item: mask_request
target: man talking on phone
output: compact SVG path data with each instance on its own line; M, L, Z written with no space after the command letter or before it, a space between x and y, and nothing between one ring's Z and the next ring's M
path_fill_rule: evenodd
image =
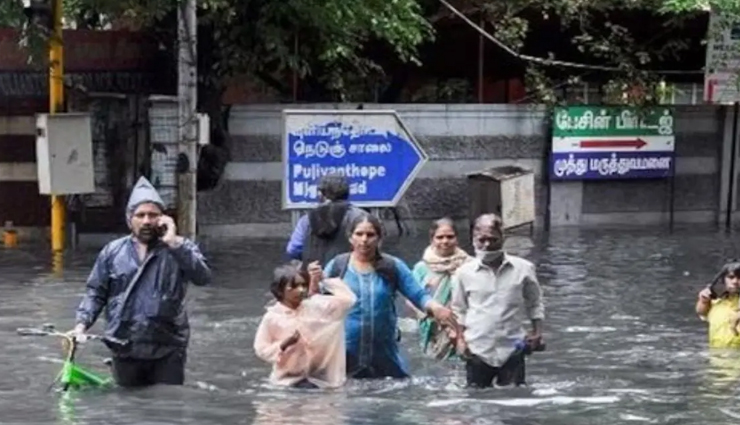
M86 283L86 292L77 310L76 325L70 333L83 342L85 332L93 325L105 307L106 315L105 335L127 343L123 344L106 343L112 352L113 375L118 385L128 387L160 384L183 385L184 373L190 331L185 305L187 282L200 286L210 283L211 272L204 257L194 242L177 235L176 226L172 218L164 214L164 203L156 190L146 178L141 177L133 188L126 209L126 218L131 234L108 243L100 252Z

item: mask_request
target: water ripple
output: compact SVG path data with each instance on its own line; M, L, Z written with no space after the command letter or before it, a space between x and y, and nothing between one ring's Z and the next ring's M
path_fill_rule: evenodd
M5 342L0 351L0 423L4 424L186 424L343 425L348 424L505 425L589 425L626 423L665 424L735 424L740 415L735 403L740 393L740 353L706 350L705 326L693 314L694 294L715 272L725 257L735 256L733 236L705 232L666 234L655 231L614 230L590 231L571 229L533 237L519 236L510 244L537 264L547 305L546 337L549 351L530 356L527 366L529 388L484 390L464 389L465 373L462 364L439 364L423 358L419 350L414 321L402 321L403 348L415 377L405 381L382 380L350 383L343 389L328 391L283 390L267 384L268 367L253 355L252 340L266 302L270 300L268 285L272 265L280 263L284 241L207 242L207 252L216 273L215 286L190 290L189 310L193 329L186 386L60 395L46 390L59 367L60 344L56 341L16 337L15 328L51 322L63 330L73 325L73 314L96 250L84 250L69 256L63 279L50 274L48 256L37 249L0 250L0 293L0 338ZM419 238L387 241L388 250L414 264L426 242L421 231ZM105 348L88 343L79 358L98 370L104 370L100 360L107 355Z

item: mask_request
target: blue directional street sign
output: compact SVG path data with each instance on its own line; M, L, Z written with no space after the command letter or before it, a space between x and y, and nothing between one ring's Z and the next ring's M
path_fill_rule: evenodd
M428 157L394 110L283 110L283 208L288 209L310 208L318 203L317 183L322 176L329 174L346 175L350 184L350 201L359 207L386 207L395 206L403 196Z

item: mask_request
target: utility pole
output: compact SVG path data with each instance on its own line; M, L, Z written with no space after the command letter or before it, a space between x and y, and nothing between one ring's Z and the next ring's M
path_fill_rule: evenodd
M63 6L63 0L51 0L51 30L49 40L49 101L49 113L54 114L64 112L63 56L62 30ZM52 253L58 255L63 253L65 246L65 204L64 197L59 195L51 195L51 239Z
M197 35L196 0L180 0L178 8L178 98L179 112L178 120L179 154L180 164L188 166L178 170L177 211L178 233L188 238L195 239L196 233L196 228L197 156L198 141L197 94ZM181 159L187 157L187 162Z

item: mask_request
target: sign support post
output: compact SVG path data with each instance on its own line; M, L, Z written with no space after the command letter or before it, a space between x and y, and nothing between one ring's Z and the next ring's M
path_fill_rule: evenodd
M63 17L63 0L52 0L51 8L52 30L49 39L49 114L62 113L64 109L63 50L63 45L62 41L63 31L62 21ZM53 257L53 269L56 273L60 273L63 267L63 256L65 244L66 208L64 197L56 194L51 194L51 245Z

